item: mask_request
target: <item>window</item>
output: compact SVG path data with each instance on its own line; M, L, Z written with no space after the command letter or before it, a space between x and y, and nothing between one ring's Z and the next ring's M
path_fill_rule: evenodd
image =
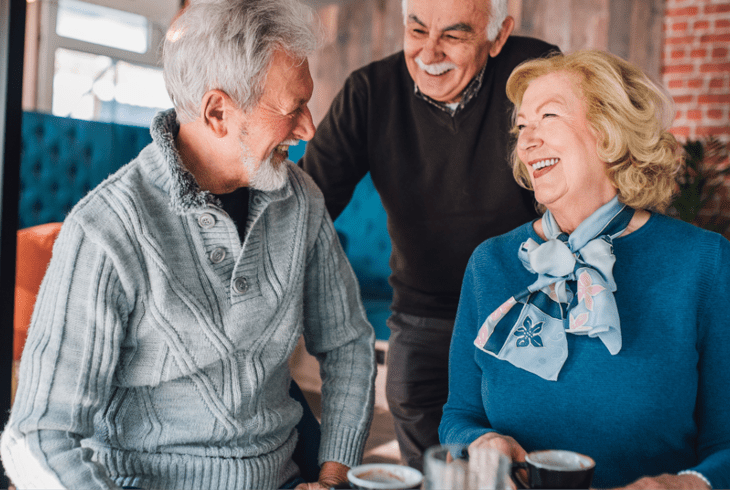
M55 66L53 84L52 113L57 116L117 123L147 126L158 111L173 106L165 89L161 70L114 59L104 56L58 48L55 53Z
M148 31L148 20L143 16L76 0L59 0L56 24L56 32L59 36L140 53L145 53L148 49L149 40Z
M144 126L148 126L157 112L173 106L166 92L159 62L159 47L169 21L154 20L148 16L116 9L99 3L113 4L115 0L91 0L95 3L76 0L44 0L42 30L47 36L42 36L39 52L37 109L57 116ZM177 1L173 1L170 12L175 13Z

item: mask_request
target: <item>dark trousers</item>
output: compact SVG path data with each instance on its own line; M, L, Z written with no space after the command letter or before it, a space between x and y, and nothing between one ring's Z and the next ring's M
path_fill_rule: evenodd
M400 448L402 459L409 466L422 470L423 464L423 454L429 447L440 444L437 431L448 394L448 357L454 320L421 317L395 312L386 320L390 331L387 366L386 395L390 410L394 418L395 432Z

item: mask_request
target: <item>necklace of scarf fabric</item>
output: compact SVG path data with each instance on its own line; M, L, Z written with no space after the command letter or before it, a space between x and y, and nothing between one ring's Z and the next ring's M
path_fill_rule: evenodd
M536 281L524 290L509 299L489 316L483 324L474 343L479 349L548 380L556 381L568 354L566 333L598 337L613 356L622 349L620 321L613 293L617 291L612 272L615 260L611 241L623 233L634 215L634 209L622 204L615 197L584 220L570 236L561 231L551 212L547 211L542 218L543 231L548 240L540 245L530 238L521 245L518 255L525 268L538 276Z

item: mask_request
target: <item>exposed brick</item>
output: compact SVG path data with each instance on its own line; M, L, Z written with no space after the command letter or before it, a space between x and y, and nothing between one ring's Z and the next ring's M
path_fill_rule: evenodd
M687 82L689 88L699 88L703 87L704 83L704 79L692 79Z
M696 134L699 136L730 136L730 127L726 126L700 126L695 129Z
M730 12L730 3L724 3L726 4L709 5L704 8L704 12L707 14L714 14L721 13Z
M683 64L679 65L665 66L662 71L667 74L674 73L692 73L694 70L694 66L690 64Z
M684 58L685 54L685 50L683 49L677 49L679 50L675 50L671 51L670 57L675 60L678 59Z
M680 44L689 45L695 40L695 36L681 36L677 37L669 37L665 38L665 43L668 45L676 45Z
M670 132L674 135L678 137L682 137L686 138L689 136L690 132L690 128L685 126L682 126L678 127L671 127Z
M703 111L694 109L695 110L691 110L687 111L687 116L686 116L688 120L693 120L697 121L702 119L702 112Z
M730 72L730 63L708 63L700 65L700 72L703 73L726 72Z
M710 25L709 21L703 20L705 21L698 21L694 23L693 28L693 29L698 30L707 29L711 26Z
M716 94L698 95L698 103L702 104L709 103L730 103L730 92L725 94Z
M707 55L707 50L705 49L694 49L693 51L692 49L690 54L692 58L705 58Z
M681 95L677 96L673 97L675 103L678 104L682 104L689 103L693 101L694 97L693 95Z
M711 88L722 88L724 85L724 80L720 78L710 79L709 86Z
M712 57L715 58L724 58L728 57L728 49L723 47L719 47L721 48L714 48L712 51Z
M670 80L668 83L668 88L673 89L682 88L684 85L684 81L680 79L676 80Z
M730 33L726 33L728 34L724 34L700 35L700 43L726 43L730 42Z
M730 19L719 19L715 21L715 27L716 29L720 29L729 28L730 26Z
M697 15L699 11L698 7L683 7L685 8L667 9L664 14L668 17L691 16Z
M680 22L672 25L672 30L676 32L681 32L686 31L688 27L688 23L686 22Z
M718 119L722 118L723 114L723 111L718 109L711 109L707 111L707 117L710 119Z

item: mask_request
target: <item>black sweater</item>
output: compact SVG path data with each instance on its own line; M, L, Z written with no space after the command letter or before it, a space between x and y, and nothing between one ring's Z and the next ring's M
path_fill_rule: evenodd
M502 234L536 217L533 195L515 183L508 163L512 106L505 94L505 84L512 70L522 61L540 56L558 48L538 40L513 36L507 42L498 57L489 59L480 92L453 117L414 94L414 83L408 72L402 52L365 66L351 74L306 148L301 164L321 188L330 214L334 220L349 202L357 184L369 170L388 216L388 229L392 243L390 284L394 287L393 310L421 316L447 318L455 317L463 276L469 257L478 244L491 237Z

